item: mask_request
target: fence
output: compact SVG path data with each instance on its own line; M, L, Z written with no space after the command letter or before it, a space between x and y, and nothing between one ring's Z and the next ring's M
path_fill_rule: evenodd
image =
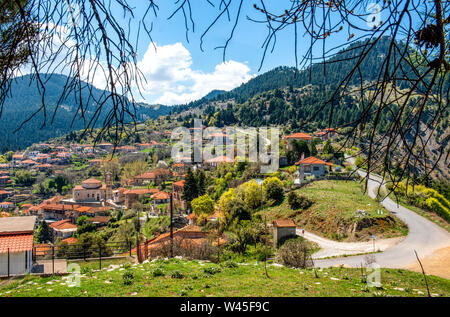
M124 242L106 243L80 243L52 245L38 245L33 247L32 258L36 273L44 273L54 274L58 272L58 268L54 268L62 261L66 262L68 260L98 261L99 265L99 269L102 269L102 261L109 259L115 259L119 258L132 257L134 244L131 242L122 241Z

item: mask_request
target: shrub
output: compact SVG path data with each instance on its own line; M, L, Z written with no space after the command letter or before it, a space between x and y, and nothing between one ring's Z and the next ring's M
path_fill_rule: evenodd
M264 194L265 194L266 199L270 200L281 201L283 198L283 184L281 180L279 178L275 177L270 177L266 179L265 179L263 183Z
M237 268L238 266L234 261L228 260L224 263L224 265L225 267L230 268Z
M441 204L436 198L430 197L425 202L425 203L429 209L436 213L445 219L445 220L450 221L450 211Z
M154 269L153 269L152 273L153 277L165 276L165 274L162 268L158 267Z
M213 267L211 266L209 267L205 267L203 271L204 271L204 273L211 275L213 275L221 272L221 269L217 267Z
M309 208L313 203L311 200L294 192L290 192L288 196L288 203L291 209L296 210L301 209L303 210Z
M184 275L179 271L174 271L173 273L172 271L171 278L178 279L183 279L184 277Z
M307 244L304 240L300 239L290 239L285 242L280 248L278 252L278 257L282 264L286 266L298 268L304 268L311 267L313 263L310 254L310 250Z
M124 286L125 285L132 285L134 281L134 275L132 271L131 270L127 270L127 271L123 273L122 278Z

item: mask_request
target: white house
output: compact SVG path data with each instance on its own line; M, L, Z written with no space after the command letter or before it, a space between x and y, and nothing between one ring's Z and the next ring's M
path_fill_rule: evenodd
M32 264L33 234L36 223L36 216L29 216L27 217L16 217L0 218L0 276L17 275L25 274L31 272Z
M328 173L327 166L333 166L333 164L324 161L315 157L309 156L311 157L306 158L295 163L296 167L297 165L298 167L300 178L300 184L301 182L302 184L304 175L313 176L319 178L324 176Z

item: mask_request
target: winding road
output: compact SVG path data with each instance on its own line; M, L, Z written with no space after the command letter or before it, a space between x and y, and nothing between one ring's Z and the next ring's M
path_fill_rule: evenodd
M402 268L417 262L414 251L416 251L420 259L424 258L443 248L450 247L450 234L445 230L434 223L406 208L397 204L387 196L381 203L384 207L406 223L409 229L409 232L406 238L387 239L376 242L376 249L384 252L373 254L376 263L382 267L389 268ZM333 256L333 251L339 255L372 252L369 247L372 242L352 243L341 243L329 240L319 237L305 231L304 237L319 244L323 249L322 254L319 253L315 255L315 266L324 268L332 266L343 265L351 267L359 267L366 262L366 255L362 255L324 259L316 259L325 256ZM371 174L368 183L368 193L373 199L377 190L380 185L384 186L382 178ZM366 176L366 172L358 171L361 176ZM302 235L299 229L296 234Z

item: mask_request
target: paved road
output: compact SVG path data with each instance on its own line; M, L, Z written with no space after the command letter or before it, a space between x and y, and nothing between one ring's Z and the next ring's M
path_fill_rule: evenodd
M408 225L409 229L409 234L404 240L392 247L381 253L374 254L376 261L381 267L392 268L401 268L412 264L417 261L414 252L415 249L421 259L430 255L437 250L450 246L450 234L439 226L406 208L396 204L394 201L387 197L383 200L382 205L388 210L394 214ZM318 260L315 261L315 265L319 267L328 267L342 264L353 267L358 267L365 263L365 255L348 257ZM382 179L377 176L371 175L368 184L368 194L373 197L378 187L382 183ZM362 176L366 176L365 172L357 171Z
M375 244L373 241L361 242L339 242L327 239L314 234L305 230L303 234L303 229L297 229L297 235L303 237L308 240L316 243L320 246L321 250L313 254L313 258L316 259L339 256L366 253L370 253L376 251L384 251L402 241L405 237L399 237L379 240L375 240Z

